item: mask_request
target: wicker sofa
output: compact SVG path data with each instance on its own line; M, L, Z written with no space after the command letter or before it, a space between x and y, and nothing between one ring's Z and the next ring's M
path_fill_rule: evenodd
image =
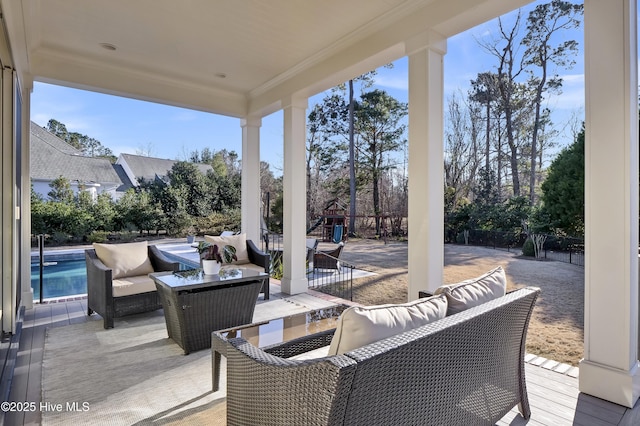
M160 309L162 305L152 279L148 277L148 273L163 271L179 271L179 263L167 259L156 246L143 243L109 244L111 245L94 244L94 248L85 250L85 255L87 274L88 316L95 312L102 316L105 329L114 328L114 318ZM95 249L106 250L116 256L102 255L102 261ZM118 266L118 250L123 258L123 263L129 262L129 266ZM136 260L135 254L142 254L142 258L146 254L146 260L143 258Z
M227 355L227 421L228 425L275 424L335 425L389 425L393 424L456 425L494 424L517 405L525 419L530 417L524 370L525 339L530 316L540 289L530 287L518 290L419 327L341 354L309 359L295 359L299 354L330 344L333 331L324 332L262 349L256 348L241 338L224 339L218 332L211 348Z

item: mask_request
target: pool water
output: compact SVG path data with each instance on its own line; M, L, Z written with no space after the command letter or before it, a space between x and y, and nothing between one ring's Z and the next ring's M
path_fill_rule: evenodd
M43 299L56 298L78 295L86 295L87 291L86 264L84 258L73 260L49 260L45 261L43 269ZM34 302L40 299L40 278L39 263L31 263L31 286L33 290L34 298ZM190 266L181 263L179 267L183 270L192 268Z
M76 260L50 261L45 262L43 269L43 299L56 298L87 293L86 265L84 259ZM40 296L40 272L38 263L31 263L31 287L33 288L34 300L39 300Z

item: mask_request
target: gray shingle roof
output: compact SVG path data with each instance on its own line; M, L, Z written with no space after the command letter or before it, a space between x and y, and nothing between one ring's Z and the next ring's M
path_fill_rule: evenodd
M84 157L81 152L31 121L31 147L30 151L31 173L31 178L38 180L52 180L62 176L71 181L78 181L82 183L94 182L103 184L122 185L122 181L108 159Z
M125 192L129 189L134 187L133 183L130 180L123 168L122 165L118 164L113 164L113 167L116 172L120 178L122 182L122 186L121 184L116 190L118 192Z
M58 137L54 135L44 128L38 125L32 121L30 124L30 128L31 138L34 139L36 138L43 142L45 142L52 147L62 152L70 154L82 155L82 152Z
M174 164L179 161L129 154L121 154L120 159L126 162L136 179L144 178L147 181L152 181L157 178L164 180ZM202 164L195 164L202 174L206 174L209 170L213 170L210 165Z

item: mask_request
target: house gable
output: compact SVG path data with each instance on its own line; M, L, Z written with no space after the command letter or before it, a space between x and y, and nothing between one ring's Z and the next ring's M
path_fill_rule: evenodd
M34 186L34 190L45 198L50 190L49 185L53 180L62 176L70 182L75 193L82 186L94 193L110 192L115 194L115 189L124 184L108 159L83 156L80 151L31 121L30 176Z

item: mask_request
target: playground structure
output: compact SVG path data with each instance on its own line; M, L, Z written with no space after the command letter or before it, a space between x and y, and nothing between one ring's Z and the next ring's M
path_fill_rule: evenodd
M337 244L341 241L346 241L348 237L348 226L351 220L354 220L358 229L358 235L367 238L380 238L386 240L393 235L402 235L401 223L396 224L397 228L394 233L394 224L395 218L386 214L376 216L374 215L357 215L353 217L349 216L346 211L347 209L336 200L332 200L325 208L322 214L307 230L307 236L312 235L324 242L332 242ZM379 231L376 227L376 220L379 220Z
M335 199L328 204L323 211L322 215L307 231L308 235L321 226L321 238L323 242L331 242L338 243L347 239L347 221L346 208Z

